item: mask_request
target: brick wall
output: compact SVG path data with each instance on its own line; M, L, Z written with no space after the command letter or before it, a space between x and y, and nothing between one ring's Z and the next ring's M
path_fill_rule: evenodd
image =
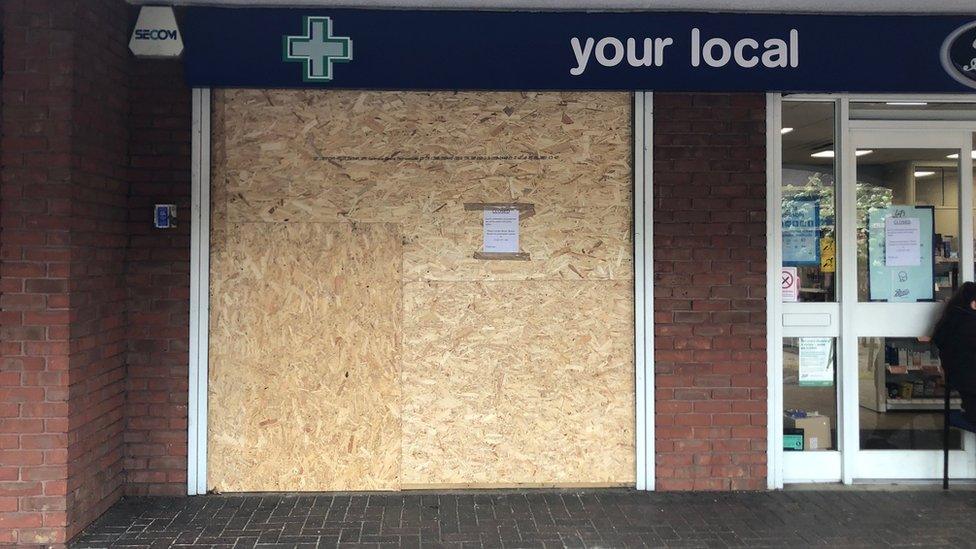
M70 317L67 534L69 538L112 505L122 495L122 443L125 365L125 275L127 195L126 167L128 156L128 102L126 81L129 59L127 44L128 8L119 0L90 0L72 3L74 35L71 128L72 139L70 213L71 224L71 259L68 285Z
M130 244L128 260L128 363L125 447L126 493L137 495L177 495L186 493L187 413L189 325L189 275L190 137L191 107L190 90L183 85L182 64L177 61L136 61L130 79L131 112L129 226ZM153 203L176 203L178 208L178 227L174 230L157 230L151 227Z
M0 237L0 313L2 320L2 367L0 371L0 543L62 543L115 501L121 493L125 328L126 166L127 162L126 7L120 0L6 0L2 3L4 31L3 119L0 165L0 222L4 228Z
M654 94L654 259L657 487L662 490L764 489L766 472L765 231L765 97L761 94L659 94Z
M7 0L0 6L4 11L2 138L0 142L0 222L3 230L0 234L0 316L2 336L2 367L0 371L0 543L60 542L65 538L67 481L69 326L70 217L71 150L72 11L54 10L64 2L49 1Z

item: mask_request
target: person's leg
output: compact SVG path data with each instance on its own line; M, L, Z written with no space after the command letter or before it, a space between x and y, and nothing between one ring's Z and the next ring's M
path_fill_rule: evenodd
M976 394L967 392L960 391L961 400L962 400L963 415L971 424L976 425Z

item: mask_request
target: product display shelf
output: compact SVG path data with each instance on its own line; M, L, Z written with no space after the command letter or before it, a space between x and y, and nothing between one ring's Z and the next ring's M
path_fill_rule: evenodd
M875 373L876 402L867 404L867 407L877 412L898 411L941 411L944 405L942 373L938 358L930 343L907 338L883 338L883 349L874 355ZM961 408L961 400L957 397L952 397L949 405L955 410ZM918 394L920 388L923 394Z

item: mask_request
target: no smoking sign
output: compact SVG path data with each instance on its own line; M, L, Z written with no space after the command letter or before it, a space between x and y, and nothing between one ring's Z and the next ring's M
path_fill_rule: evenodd
M799 282L797 268L795 267L783 267L781 271L782 302L794 302L798 301L799 291Z

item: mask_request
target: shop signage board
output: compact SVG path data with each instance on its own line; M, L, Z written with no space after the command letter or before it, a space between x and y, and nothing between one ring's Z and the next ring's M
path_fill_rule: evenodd
M863 16L631 12L527 12L469 11L187 7L183 19L187 81L194 87L304 87L385 89L598 90L844 92L976 92L976 18L961 16Z
M934 299L934 208L930 206L910 206L894 205L889 207L870 210L868 222L868 254L870 297L871 301L907 302L930 301Z

